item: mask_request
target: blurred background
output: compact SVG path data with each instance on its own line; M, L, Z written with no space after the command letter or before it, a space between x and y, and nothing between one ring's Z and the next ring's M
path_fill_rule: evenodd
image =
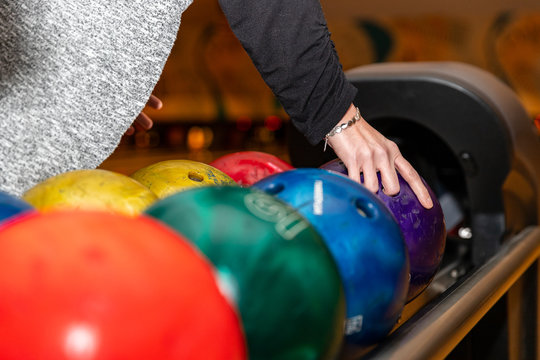
M216 0L195 0L184 14L176 43L154 92L165 104L161 111L147 111L155 123L153 129L130 136L125 136L117 150L101 167L127 174L154 162L170 159L190 159L207 163L226 153L243 150L255 150L268 152L287 160L288 117L260 76L231 30ZM455 0L451 2L379 0L375 2L359 0L322 0L322 5L344 70L376 62L457 61L471 64L491 72L507 84L517 93L531 117L531 121L540 114L540 0Z

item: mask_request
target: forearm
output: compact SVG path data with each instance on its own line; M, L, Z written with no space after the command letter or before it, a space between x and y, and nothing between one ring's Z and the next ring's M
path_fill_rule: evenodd
M340 121L349 108L356 94L356 89L346 80L326 24L322 9L318 0L276 0L264 1L242 0L220 0L220 4L232 29L252 59L263 78L276 95L296 126L312 144L318 143L330 129Z

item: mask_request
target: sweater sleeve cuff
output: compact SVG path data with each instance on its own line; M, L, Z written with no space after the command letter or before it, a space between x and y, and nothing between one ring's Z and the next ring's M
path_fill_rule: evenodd
M345 82L337 95L333 98L337 99L331 104L326 104L328 107L325 116L313 121L307 131L303 131L306 138L310 144L315 145L321 142L326 134L341 120L351 105L353 103L357 93L357 89L353 85L346 81ZM293 124L296 122L292 118ZM304 129L298 129L301 131Z

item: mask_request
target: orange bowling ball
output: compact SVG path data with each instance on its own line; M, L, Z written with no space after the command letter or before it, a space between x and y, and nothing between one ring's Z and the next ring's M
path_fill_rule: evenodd
M180 236L160 223L143 216L134 218L102 212L73 211L67 212L36 213L20 221L0 227L0 360L66 359L91 360L114 359L246 359L245 342L237 314L220 291L211 265Z

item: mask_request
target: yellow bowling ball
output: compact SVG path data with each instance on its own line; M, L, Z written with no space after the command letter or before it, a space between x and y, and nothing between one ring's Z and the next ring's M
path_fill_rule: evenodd
M23 199L28 202L42 212L65 209L72 209L103 211L133 216L137 215L159 198L146 187L128 176L105 170L95 169L93 170L77 170L57 175L37 184L23 195Z
M146 186L156 194L159 198L163 198L178 192L194 187L213 185L236 185L235 181L223 172L211 166L204 163L188 160L167 160L150 165L135 172L131 177Z

